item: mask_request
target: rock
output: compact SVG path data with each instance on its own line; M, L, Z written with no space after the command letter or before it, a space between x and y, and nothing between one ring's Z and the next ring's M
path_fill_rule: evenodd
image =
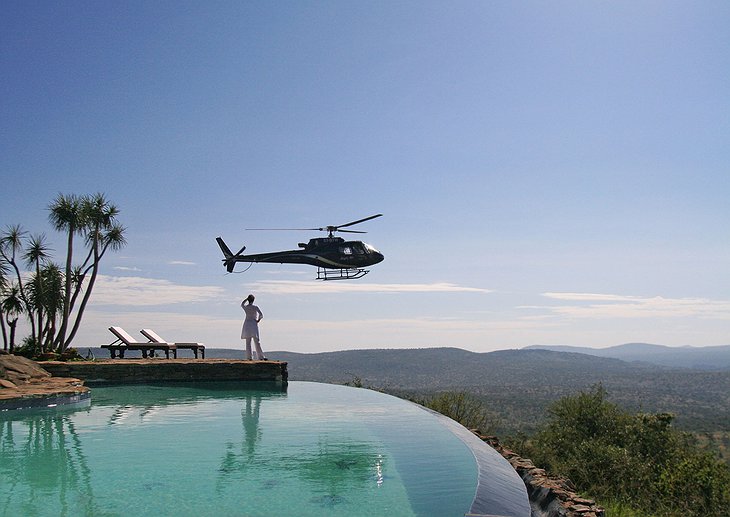
M50 377L44 377L35 379L31 382L19 385L13 388L0 389L0 407L3 407L3 402L23 399L30 399L84 394L89 392L89 388L83 385L83 381L72 378Z
M588 499L579 497L576 497L572 498L572 501L577 504L587 505L591 505L595 504L595 501Z
M4 378L16 384L29 382L32 379L39 379L52 376L52 375L39 366L33 361L22 356L10 355L0 355L0 373L4 371L1 378Z
M477 435L508 460L511 465L519 474L526 486L531 505L535 508L539 508L538 514L547 517L605 517L605 510L596 505L594 501L580 497L576 492L576 488L570 479L550 476L545 470L534 465L532 461L521 457L514 452L500 445L497 437L487 436Z
M33 361L23 357L3 353L0 357L0 408L11 406L17 401L62 396L71 396L88 393L89 389L78 379L74 378L52 377L50 373L39 366Z
M2 378L0 378L0 387L4 388L8 388L13 389L11 388L15 388L18 386L16 384L6 379Z

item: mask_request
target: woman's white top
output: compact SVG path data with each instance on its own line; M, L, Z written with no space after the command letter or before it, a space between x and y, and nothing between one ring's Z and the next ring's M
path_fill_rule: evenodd
M258 320L264 317L259 308L255 305L249 304L244 305L243 301L241 306L246 315L242 328L241 339L250 338L254 337L258 339L259 337Z

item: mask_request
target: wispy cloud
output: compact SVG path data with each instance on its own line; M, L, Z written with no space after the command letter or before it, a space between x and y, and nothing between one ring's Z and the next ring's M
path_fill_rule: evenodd
M625 295L587 293L564 293L548 292L541 295L554 300L578 303L573 304L541 307L557 314L579 318L662 318L695 317L707 319L730 319L730 300L715 300L704 298L682 298L646 297Z
M118 266L116 266L112 269L120 271L139 272L142 270L136 267Z
M190 261L186 261L174 260L167 263L170 265L177 265L190 266L194 266L198 264Z
M555 292L546 292L541 295L548 298L571 301L607 301L622 302L642 299L641 297L633 296L609 294L585 293Z
M491 290L480 288L461 286L449 283L413 284L397 284L357 283L331 282L291 281L277 281L273 280L259 282L254 285L256 291L269 294L318 294L347 293L429 293L460 292L491 293Z
M181 285L165 280L136 277L119 277L102 275L97 278L92 298L94 306L109 305L146 306L154 306L205 301L221 297L225 292L223 288L214 286L201 286Z

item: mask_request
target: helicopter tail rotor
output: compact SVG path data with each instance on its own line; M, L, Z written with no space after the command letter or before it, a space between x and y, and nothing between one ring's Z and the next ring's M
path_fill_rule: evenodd
M225 257L223 261L226 268L229 273L233 272L234 266L235 268L236 258L240 256L246 248L246 246L244 246L235 254L232 253L221 237L217 237L216 240L219 246Z

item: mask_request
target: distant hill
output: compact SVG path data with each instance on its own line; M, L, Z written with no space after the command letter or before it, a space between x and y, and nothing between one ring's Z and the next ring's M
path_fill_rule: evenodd
M443 391L467 391L483 399L486 404L503 418L496 431L509 434L518 430L532 431L543 418L550 403L564 396L587 390L599 382L607 389L610 399L630 410L675 413L678 427L695 431L730 431L730 371L717 372L673 368L643 363L635 363L583 354L534 349L508 350L485 353L476 353L454 348L431 348L427 349L372 349L310 354L286 352L270 352L270 358L288 362L289 379L335 383L356 382L402 396L416 396Z
M597 349L585 347L536 345L525 347L524 350L531 350L538 349L562 352L570 352L617 359L633 362L641 362L672 367L698 369L715 371L730 370L730 345L706 347L671 347L660 345L641 343L630 343L607 348Z
M289 380L335 383L354 383L382 390L399 396L418 397L442 391L467 391L482 399L487 406L500 415L501 421L494 430L500 434L510 434L520 430L531 433L543 418L550 403L562 397L586 390L600 382L607 391L611 400L630 410L675 413L678 428L695 431L730 431L730 371L714 371L673 368L644 362L628 362L617 359L573 352L560 352L536 348L479 353L453 348L426 348L422 349L370 349L306 354L281 351L268 352L268 358L288 362ZM243 350L207 349L206 358L244 358ZM90 349L96 357L108 357L108 352L98 349ZM83 356L88 349L80 349Z
M562 384L592 384L606 375L633 377L640 373L657 371L657 367L630 364L619 360L598 360L594 357L583 354L558 353L544 350L506 350L487 353L477 353L455 348L426 348L422 349L369 349L307 354L288 352L270 352L268 357L290 363L290 379L323 381L336 383L351 382L356 377L371 385L396 389L453 389L458 387L488 384L522 385L528 382L547 384L559 379Z

